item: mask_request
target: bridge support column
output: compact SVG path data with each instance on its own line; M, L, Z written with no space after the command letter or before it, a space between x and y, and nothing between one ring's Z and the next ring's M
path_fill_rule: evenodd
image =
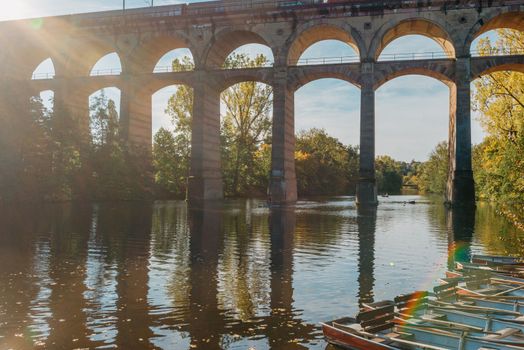
M125 84L121 92L120 127L121 136L131 145L141 148L150 154L152 145L152 95L147 91L136 88L131 84Z
M276 204L283 204L296 202L297 198L297 185L295 169L295 161L294 157L295 147L294 112L294 92L287 85L287 78L286 73L279 72L283 77L277 81L273 87L273 110L272 143L272 158L269 191L269 202Z
M472 169L471 148L471 123L470 90L470 59L469 58L458 58L456 64L457 79L451 88L450 97L450 120L449 143L449 173L447 186L446 201L449 204L454 206L461 205L474 205L475 201L475 190Z
M373 63L362 63L363 68L362 79L363 83L361 89L361 108L360 131L360 157L359 180L357 187L357 193L356 200L358 205L365 206L378 206L375 170L375 92L373 84Z
M62 83L54 92L54 108L56 121L63 130L65 132L73 127L70 123L76 123L77 129L80 135L75 135L84 142L88 142L90 137L90 126L89 103L89 92L78 84Z
M223 198L223 185L221 169L220 134L220 91L216 88L212 88L203 75L194 88L193 120L192 131L190 176L188 180L188 189L187 198L189 202L197 202L211 200L218 200Z

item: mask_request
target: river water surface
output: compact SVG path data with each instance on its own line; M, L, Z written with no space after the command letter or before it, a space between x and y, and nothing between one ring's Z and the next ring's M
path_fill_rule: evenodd
M428 197L397 197L383 198L377 210L357 210L353 198L347 197L300 202L292 209L268 209L263 201L250 200L230 201L200 209L188 209L185 202L75 204L48 205L28 208L3 208L0 217L0 349L74 349L78 348L163 349L327 349L318 322L354 314L361 302L391 298L399 294L432 287L455 260L467 260L471 253L522 254L524 248L516 242L523 237L486 205L480 205L475 212L447 211L440 201L433 202Z

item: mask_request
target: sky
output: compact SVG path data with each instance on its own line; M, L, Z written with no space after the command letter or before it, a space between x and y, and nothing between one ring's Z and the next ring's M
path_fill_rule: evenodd
M407 161L415 160L424 161L438 142L448 139L449 104L449 88L442 83L434 79L422 76L405 76L391 80L379 88L376 93L376 155L387 154L398 160ZM321 79L305 85L295 93L295 127L297 132L313 128L324 128L330 134L338 138L345 144L359 145L360 92L358 88L344 81L333 79ZM4 20L84 12L122 9L123 0L0 0L1 7L0 20ZM413 35L400 38L389 44L382 55L405 53L422 53L431 52L442 53L442 49L432 39ZM329 40L317 43L308 48L301 58L352 56L357 54L346 43ZM168 98L176 91L176 87L169 87L159 91L153 95L153 134L161 127L173 128L171 122L165 112ZM116 53L100 59L93 71L112 69L117 71L120 65ZM272 58L269 48L259 45L247 45L235 50L252 55L260 53ZM472 114L472 142L476 144L482 141L484 134L475 114ZM187 55L190 51L182 49L174 51L164 57L157 66L168 66L173 58ZM53 71L52 63L48 60L35 69L36 75ZM126 8L147 6L151 0L126 0ZM106 89L106 94L119 104L120 96L117 88ZM185 2L172 0L154 0L155 6ZM48 99L51 93L47 92L42 95L44 99Z

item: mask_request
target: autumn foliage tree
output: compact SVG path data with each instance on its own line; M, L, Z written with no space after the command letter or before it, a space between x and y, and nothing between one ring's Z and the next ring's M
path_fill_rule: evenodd
M524 203L524 77L522 73L510 71L488 73L475 81L474 107L479 113L481 123L488 135L479 149L478 156L482 159L476 172L477 187L479 196L486 199L505 202ZM524 33L507 29L498 31L498 39L494 44L488 39L481 40L478 49L481 53L489 54L511 50L515 51L524 50Z

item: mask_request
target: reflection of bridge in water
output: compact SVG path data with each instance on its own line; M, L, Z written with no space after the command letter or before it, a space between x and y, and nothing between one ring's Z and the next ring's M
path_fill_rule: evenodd
M339 78L361 88L360 179L357 194L360 203L376 204L375 167L375 91L387 81L408 74L420 74L440 80L450 87L449 141L451 158L446 200L453 202L474 202L474 188L471 164L470 82L476 78L493 71L508 70L524 71L524 57L521 52L487 52L486 56L472 57L471 44L475 38L487 31L498 28L524 29L523 1L366 1L346 2L302 2L294 4L279 1L235 2L230 1L96 13L0 23L0 76L8 90L0 94L1 113L14 116L24 106L14 106L12 102L23 96L28 98L41 90L54 90L56 107L78 117L84 128L88 128L88 96L99 89L110 86L119 87L122 95L120 119L121 134L132 144L150 149L152 117L151 95L162 88L174 84L186 84L194 89L194 110L189 198L203 200L223 197L220 158L220 93L231 85L244 81L257 81L271 85L274 91L272 166L269 192L273 202L294 202L297 196L294 162L294 94L297 89L311 81L322 78ZM274 57L273 66L249 69L221 69L226 58L236 48L249 43L263 44L270 48ZM410 34L424 35L435 40L443 49L442 54L381 57L384 48L395 39ZM340 40L354 48L359 56L349 59L300 61L302 53L315 42L329 39ZM157 63L164 54L176 48L189 48L194 59L195 71L153 73ZM118 53L123 68L98 73L104 76L89 76L98 58L112 52ZM36 65L51 57L56 74L34 77L51 79L30 80Z
M243 295L231 305L225 305L222 297L252 291L254 284L239 284L224 287L224 281L231 277L250 279L249 270L239 277L225 265L227 233L224 227L224 208L220 206L197 210L165 210L159 207L152 213L151 206L134 204L119 208L103 205L95 208L58 206L48 210L32 224L12 216L8 226L19 230L20 234L10 238L2 232L0 282L2 293L0 311L4 324L0 324L0 343L19 348L32 347L33 342L40 347L73 348L108 346L131 349L169 346L169 341L209 349L220 349L228 345L243 344L258 338L274 349L295 349L320 337L318 325L306 322L294 304L294 242L296 223L296 212L291 209L272 209L264 236L268 243L259 254L268 254L261 269L268 272L257 277L263 285L267 283L267 296ZM358 217L359 244L358 293L361 302L373 300L374 238L376 210L372 209ZM240 243L236 268L245 263L251 247ZM244 320L235 310L249 304L256 310ZM250 264L260 264L259 256L254 256ZM35 232L53 232L35 238ZM242 286L249 290L237 291Z
M205 209L187 209L185 203L157 204L107 204L92 206L67 205L49 206L42 210L30 210L35 220L27 220L27 212L15 209L0 211L0 218L4 224L0 232L0 347L33 348L33 343L43 348L90 348L116 345L121 348L170 348L174 343L188 349L191 345L206 349L243 348L253 345L257 348L295 349L318 342L321 336L317 322L327 317L351 314L361 303L373 301L376 295L389 298L394 293L406 292L406 286L395 285L399 275L412 282L425 277L415 275L421 271L431 272L446 255L445 247L449 247L448 264L469 259L477 215L462 208L447 211L441 206L401 206L400 221L390 221L393 206L358 210L346 207L346 202L332 202L309 205L268 210L253 207L251 201L243 206L227 204L208 205ZM415 227L406 235L397 236L406 226L406 217L417 213L425 215L427 209L428 217L438 219L426 227L437 232L438 242L432 232L421 241L443 246L443 250L420 248L438 257L428 262L409 260L409 264L425 265L423 269L390 266L389 262L402 252L404 241L392 246L392 240L401 240L419 233ZM511 248L511 242L499 242L503 249ZM409 257L423 259L423 255L409 253ZM476 232L474 245L483 238ZM386 233L388 225L398 227ZM328 279L318 275L330 272ZM322 296L330 298L338 300L319 300ZM385 279L396 271L400 274Z

